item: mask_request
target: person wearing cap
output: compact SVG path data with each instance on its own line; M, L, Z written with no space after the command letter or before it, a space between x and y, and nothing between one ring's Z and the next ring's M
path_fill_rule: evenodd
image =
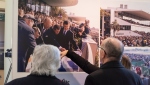
M20 72L24 72L25 70L25 68L27 64L28 59L32 53L34 48L36 45L35 37L34 35L34 31L32 27L34 23L35 19L33 15L29 14L25 14L23 17L23 19L19 20L18 21L18 66L17 71Z
M100 49L100 60L102 64L100 67L100 68L94 65L93 65L83 58L75 53L67 50L61 53L61 57L65 55L73 61L83 70L87 73L90 74L86 77L85 84L83 85L142 85L142 82L140 76L137 75L137 74L130 70L125 68L121 63L121 59L124 51L124 46L122 42L115 38L111 37L110 37L106 39L102 42Z

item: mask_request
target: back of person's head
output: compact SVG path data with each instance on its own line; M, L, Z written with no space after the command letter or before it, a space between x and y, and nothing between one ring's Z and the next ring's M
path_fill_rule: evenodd
M131 69L131 62L128 56L124 55L123 54L121 61L122 64L125 68L130 69Z
M100 59L101 57L103 60L104 57L108 59L110 60L108 61L113 60L118 60L118 62L121 58L124 50L124 44L123 46L122 42L115 38L111 37L108 38L104 40L103 41L101 45L101 47L103 51L100 51L101 53Z
M45 75L49 76L47 75L53 75L51 76L55 75L55 74L60 66L60 52L58 48L52 45L48 45L42 44L44 45L37 45L34 50L33 55L33 59L32 63L31 74L41 75Z

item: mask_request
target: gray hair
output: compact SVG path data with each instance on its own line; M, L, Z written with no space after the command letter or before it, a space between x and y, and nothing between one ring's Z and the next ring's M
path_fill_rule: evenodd
M46 45L42 44L44 45L37 45L34 50L33 55L33 59L32 63L31 74L44 75L48 75L46 76L50 75L54 76L55 75L57 71L60 66L60 52L58 48L52 45Z
M104 44L104 48L106 52L108 57L113 57L117 59L118 60L120 60L122 56L124 50L124 46L121 41L117 40L119 39L114 38L110 37L112 38L107 38L107 42Z

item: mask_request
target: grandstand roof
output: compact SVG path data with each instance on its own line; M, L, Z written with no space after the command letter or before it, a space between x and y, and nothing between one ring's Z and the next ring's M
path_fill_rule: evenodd
M150 20L150 14L142 10L137 10L123 9L116 9L115 11L125 12L126 13L140 17L140 18L137 19L141 20Z
M49 5L52 6L57 6L61 7L72 6L76 5L78 2L78 0L42 0L45 2Z

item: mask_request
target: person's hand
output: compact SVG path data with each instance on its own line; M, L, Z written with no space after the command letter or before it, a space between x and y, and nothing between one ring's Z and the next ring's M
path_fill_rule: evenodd
M68 51L69 50L64 50L66 51L62 51L60 54L60 55L62 59L65 55L66 57L66 55Z
M67 50L64 48L60 48L60 50L61 52Z

